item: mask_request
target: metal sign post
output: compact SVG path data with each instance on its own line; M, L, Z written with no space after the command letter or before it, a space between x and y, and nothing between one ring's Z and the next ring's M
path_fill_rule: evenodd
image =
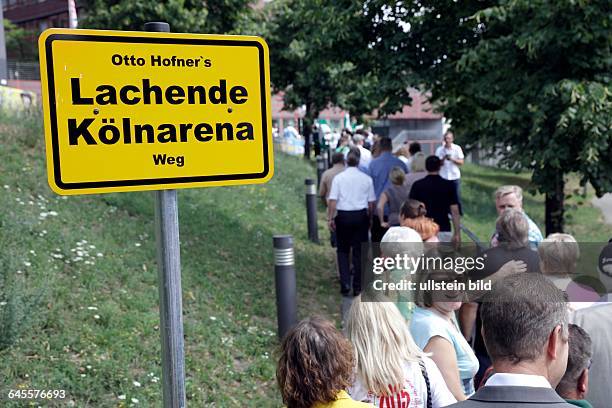
M5 35L3 14L3 10L0 6L0 81L6 80L8 79L7 56L6 52Z
M155 191L155 222L159 278L160 308L160 328L162 352L162 376L164 408L182 408L186 406L185 391L184 346L182 309L182 300L180 254L178 214L177 191L172 190ZM170 32L169 24L161 22L145 23L145 31Z
M269 181L273 174L269 60L267 44L260 37L172 33L168 24L163 22L145 23L146 32L49 28L39 36L39 49L47 163L47 179L52 190L61 195L71 195L152 190L155 196L155 221L159 278L163 398L165 408L182 408L186 406L184 349L177 189L262 183Z
M182 301L180 255L177 195L177 190L155 191L155 223L157 243L157 253L159 276L160 310L160 328L162 352L162 375L164 407L181 408L186 407L185 398L184 339L183 334Z

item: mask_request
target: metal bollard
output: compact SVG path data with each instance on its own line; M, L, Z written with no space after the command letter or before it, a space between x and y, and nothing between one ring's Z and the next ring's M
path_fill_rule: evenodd
M326 169L326 163L327 165L325 158L321 156L317 156L316 160L317 166L317 188L321 187L320 186L322 175L323 173Z
M329 163L329 158L328 160L329 153L327 147L325 147L321 152L321 156L322 156L325 168L326 169L330 168Z
M305 179L306 193L306 205L307 215L308 237L312 242L319 243L318 232L317 217L316 188L314 180L310 179Z
M293 237L290 235L274 235L273 239L275 266L275 282L277 311L278 333L279 338L282 339L285 335L297 322L297 298L296 277L293 244Z

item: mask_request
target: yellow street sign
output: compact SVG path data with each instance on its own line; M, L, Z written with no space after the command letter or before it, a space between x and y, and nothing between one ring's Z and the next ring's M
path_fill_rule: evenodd
M48 181L54 192L64 195L262 183L273 176L273 149L272 145L268 47L259 37L64 29L48 29L40 35L39 44L47 159Z

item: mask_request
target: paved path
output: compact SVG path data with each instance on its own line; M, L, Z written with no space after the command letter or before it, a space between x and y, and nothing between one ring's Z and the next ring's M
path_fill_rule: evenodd
M352 304L354 297L349 295L350 296L342 296L341 309L341 320L342 318L341 324L342 328L345 328L345 324L347 315L350 308Z
M603 197L599 198L594 198L592 201L593 205L601 210L603 214L605 222L612 225L612 193L606 193Z

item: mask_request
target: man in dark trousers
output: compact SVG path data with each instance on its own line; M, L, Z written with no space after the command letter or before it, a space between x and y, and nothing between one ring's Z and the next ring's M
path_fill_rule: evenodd
M483 323L482 331L487 349L491 357L494 373L480 389L467 400L448 406L450 408L545 408L575 408L560 397L555 390L566 370L568 358L568 311L564 293L557 288L541 274L530 273L512 275L498 282L490 293L486 295L481 308L481 316Z
M358 295L361 291L361 245L368 242L368 230L374 211L376 201L372 179L357 168L360 160L360 151L356 148L351 148L347 155L347 168L334 177L331 186L331 190L328 197L328 222L330 230L336 231L338 265L340 270L341 294L345 296L349 294L351 287L351 271L349 255L352 249L353 270L354 274L352 281L353 295Z
M436 156L428 156L425 164L428 175L424 178L415 182L412 187L410 193L410 198L423 202L425 205L428 217L433 218L440 228L438 237L441 242L452 242L456 245L460 244L460 217L457 193L455 185L451 182L442 178L439 174L441 166L441 160ZM451 224L448 217L449 212L452 215L453 230L451 233Z

